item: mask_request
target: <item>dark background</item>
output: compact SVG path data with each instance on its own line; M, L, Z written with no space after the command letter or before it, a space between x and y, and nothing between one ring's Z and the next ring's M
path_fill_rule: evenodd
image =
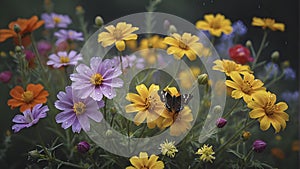
M254 16L263 18L268 17L273 18L278 22L284 23L287 26L285 32L276 31L271 33L268 38L270 44L262 54L262 57L269 60L271 53L277 49L280 53L280 61L290 60L292 67L297 71L297 78L299 75L299 13L299 0L290 0L286 1L282 0L162 0L155 11L172 14L183 18L195 24L197 20L203 20L203 15L213 13L220 13L233 22L241 19L248 28L248 32L239 42L244 44L248 40L252 41L256 50L258 49L263 33L260 28L251 26L252 19ZM147 0L105 0L53 0L54 6L54 12L64 14L70 14L74 24L70 27L78 30L74 25L79 24L75 14L75 6L82 5L85 10L86 21L91 28L94 22L94 18L98 15L102 16L106 23L125 15L146 11L146 7L150 2ZM0 4L0 29L6 29L8 24L19 17L24 18L28 18L34 15L40 16L44 11L42 0L28 0L24 1L16 0L1 0ZM12 123L11 120L15 114L15 110L13 111L9 109L6 103L9 98L8 94L10 89L5 84L0 84L0 140L2 142L5 131L11 128ZM10 40L4 43L0 43L0 51L5 51L14 50ZM298 79L294 84L290 84L295 91L299 83ZM4 65L0 62L0 71L3 71ZM30 134L25 131L24 134ZM24 146L25 152L27 150Z

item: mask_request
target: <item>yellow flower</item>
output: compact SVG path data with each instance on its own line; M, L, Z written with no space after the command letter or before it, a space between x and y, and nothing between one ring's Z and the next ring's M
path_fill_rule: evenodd
M126 169L163 169L164 167L164 165L163 161L157 161L159 157L153 154L151 155L149 159L148 158L148 154L145 152L140 152L139 157L135 156L131 157L130 160L132 166L126 167Z
M159 115L161 116L157 121L157 126L162 129L163 129L170 126L170 135L174 136L178 136L184 133L193 126L190 125L193 120L193 116L191 112L191 110L188 106L184 106L183 110L177 113L174 111L170 112L166 107L165 110ZM175 96L177 97L181 95L175 87L169 87L164 90L171 94L171 96Z
M203 30L209 31L210 34L218 37L221 36L222 32L225 34L229 34L231 33L233 29L232 30L231 22L229 19L225 19L224 15L218 14L215 17L213 14L209 14L204 16L205 21L201 20L196 22L196 28Z
M198 67L191 67L190 70L184 70L179 73L179 77L180 81L182 87L186 89L190 89L192 86L194 82L198 76L201 72L200 68ZM189 76L192 74L194 76Z
M174 146L175 142L176 141L168 142L168 140L167 140L162 144L160 144L160 148L158 149L161 149L162 155L167 155L169 157L173 158L175 157L175 153L179 152L178 151L175 145Z
M160 114L165 108L164 104L161 101L159 96L157 92L159 90L159 86L154 84L153 83L150 87L148 91L147 87L143 84L136 86L136 91L137 89L138 94L132 93L128 93L126 97L126 99L132 102L134 102L133 103L126 106L125 109L127 113L130 113L137 112L137 113L134 119L134 124L139 125L145 120L147 120L147 126L151 129L155 127L156 126L156 122L159 117Z
M222 60L218 60L214 61L215 64L212 69L215 70L217 70L223 72L228 76L230 76L232 72L237 72L241 74L242 74L246 73L244 72L253 73L248 65L243 65L235 63L234 61L224 59Z
M176 59L180 59L185 55L187 56L189 60L194 61L192 60L196 60L197 57L195 56L201 56L201 51L203 47L203 45L199 42L199 38L196 36L189 33L184 33L182 36L176 33L173 33L171 36L173 37L166 37L163 42L171 46L167 49L167 52L169 55L172 54L174 55Z
M119 22L116 26L110 25L104 28L109 32L102 32L98 34L98 43L101 43L102 46L105 47L109 46L115 43L116 47L119 51L121 51L125 50L125 41L131 40L135 40L137 39L137 35L135 34L131 34L135 31L139 29L140 28L134 27L132 27L132 25L125 22Z
M157 35L155 35L149 38L145 38L141 40L139 49L142 56L146 59L147 63L152 64L154 64L157 60L157 53L156 49L166 49L167 47L168 46L164 43L163 42L163 38L162 38Z
M283 32L285 29L285 25L282 23L276 23L274 19L268 18L262 18L254 17L252 21L252 25L255 26L259 26L263 28L264 29L268 28L272 30L273 31L279 30Z
M260 122L260 126L261 130L265 131L265 130L269 129L271 123L274 128L276 133L277 133L282 129L286 128L286 123L289 119L289 115L287 113L283 112L288 109L288 105L284 102L280 102L276 104L276 95L269 92L263 91L265 92L258 92L254 94L253 95L253 100L248 103L247 106L251 109L253 110L249 112L250 119L251 118L256 119Z
M212 148L212 146L210 146L208 147L205 143L195 154L201 155L200 156L200 160L205 162L209 162L213 163L211 162L216 158L213 156L215 153Z
M232 72L230 77L231 77L232 80L226 80L225 84L229 87L234 89L233 90L231 96L235 99L243 98L246 103L250 101L252 99L252 95L257 92L261 91L265 91L266 89L266 88L262 86L264 85L263 82L258 79L253 79L255 78L254 75L248 73L244 73L244 77L242 78L240 74L236 72Z

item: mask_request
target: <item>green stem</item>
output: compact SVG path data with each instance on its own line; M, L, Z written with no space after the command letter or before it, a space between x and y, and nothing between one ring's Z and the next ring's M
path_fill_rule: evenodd
M256 64L259 58L261 53L265 46L266 41L268 33L267 31L264 31L264 33L260 46L256 55L256 57L255 54L256 53L253 53L255 57L254 62L253 62L252 66L252 70L254 70L256 66Z
M267 88L279 80L284 77L285 73L283 72L282 71L281 75L276 78L275 78L269 83L264 86Z
M86 167L78 165L73 163L67 162L54 158L55 159L51 159L57 163L68 166L77 168L86 169Z
M236 102L232 107L230 110L231 111L229 111L222 117L226 118L233 112L236 107L240 102L240 99L237 101Z

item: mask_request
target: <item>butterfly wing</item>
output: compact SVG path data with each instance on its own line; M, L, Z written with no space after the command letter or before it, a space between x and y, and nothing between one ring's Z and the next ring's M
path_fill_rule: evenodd
M189 94L183 94L182 97L182 101L181 99L182 103L182 104L187 105L189 102L193 97L193 95Z

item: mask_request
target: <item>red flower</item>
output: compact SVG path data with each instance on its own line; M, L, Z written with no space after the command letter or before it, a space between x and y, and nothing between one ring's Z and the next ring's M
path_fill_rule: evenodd
M242 64L246 64L248 62L252 62L253 60L254 59L250 56L250 52L249 49L239 44L234 46L229 49L229 54L232 60L233 60L237 63Z

